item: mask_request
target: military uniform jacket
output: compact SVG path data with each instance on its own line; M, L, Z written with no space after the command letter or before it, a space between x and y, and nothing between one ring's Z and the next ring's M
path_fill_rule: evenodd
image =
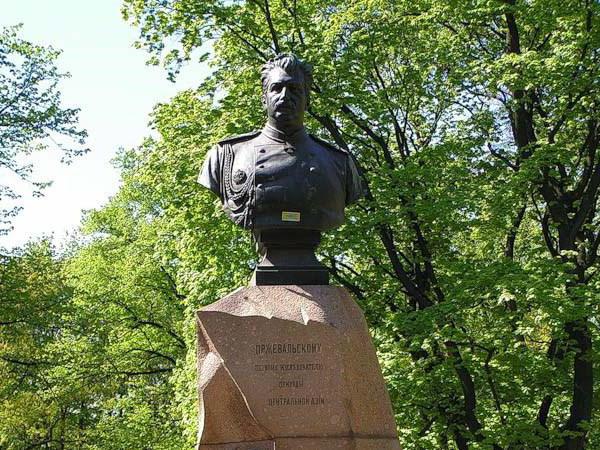
M199 183L219 195L226 213L237 224L249 229L297 228L324 231L339 227L344 221L344 207L362 196L362 185L352 158L348 153L310 135L303 129L291 136L285 135L267 125L262 131L229 138L219 142L207 155L198 179Z

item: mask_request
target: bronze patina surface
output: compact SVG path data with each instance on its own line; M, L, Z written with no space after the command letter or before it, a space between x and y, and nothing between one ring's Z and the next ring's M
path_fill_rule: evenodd
M218 195L229 218L238 225L252 231L264 257L256 272L254 284L328 284L327 272L314 258L314 248L318 245L320 232L337 228L344 223L344 208L362 196L362 185L354 161L348 153L308 133L304 127L304 116L309 100L309 89L312 82L312 68L293 55L280 55L266 63L262 71L263 94L262 99L267 115L267 122L262 130L221 140L207 155L198 179L199 183Z

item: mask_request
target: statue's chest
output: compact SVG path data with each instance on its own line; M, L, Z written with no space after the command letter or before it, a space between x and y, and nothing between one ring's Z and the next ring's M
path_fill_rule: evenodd
M234 189L238 186L253 184L255 189L255 200L259 211L262 206L277 204L292 204L297 207L304 206L319 194L332 190L331 181L326 174L333 175L340 171L335 164L323 154L322 149L305 146L294 147L286 144L274 143L254 143L235 152L231 173L231 179Z
M285 181L292 182L300 177L310 164L313 155L306 150L278 144L269 144L265 145L256 145L254 149L255 159L255 175L257 183L261 182L278 181L282 182Z
M250 178L254 178L255 184L266 183L283 183L287 185L293 185L309 177L311 173L316 174L322 164L318 159L314 151L280 144L255 144L236 151L233 156L233 163L231 167L231 181L234 186L245 184Z

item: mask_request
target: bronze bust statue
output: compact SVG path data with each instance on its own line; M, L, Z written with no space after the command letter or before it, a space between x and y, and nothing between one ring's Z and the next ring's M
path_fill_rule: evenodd
M310 88L312 81L312 68L294 55L282 54L266 62L262 70L262 101L267 113L267 122L262 131L232 137L222 140L207 154L198 182L218 195L228 216L237 224L252 231L265 257L257 269L255 280L256 284L327 284L326 270L315 260L313 251L319 241L320 232L338 228L344 221L344 207L362 197L362 185L352 158L348 153L307 133L304 127L304 114L308 106ZM272 275L261 274L261 267ZM305 249L310 249L310 258Z

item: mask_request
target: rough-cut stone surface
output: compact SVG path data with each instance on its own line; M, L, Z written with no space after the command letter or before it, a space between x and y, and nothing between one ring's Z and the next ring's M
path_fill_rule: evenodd
M362 312L345 289L332 286L257 286L242 288L197 313L198 332L200 413L200 450L400 450L389 399Z

